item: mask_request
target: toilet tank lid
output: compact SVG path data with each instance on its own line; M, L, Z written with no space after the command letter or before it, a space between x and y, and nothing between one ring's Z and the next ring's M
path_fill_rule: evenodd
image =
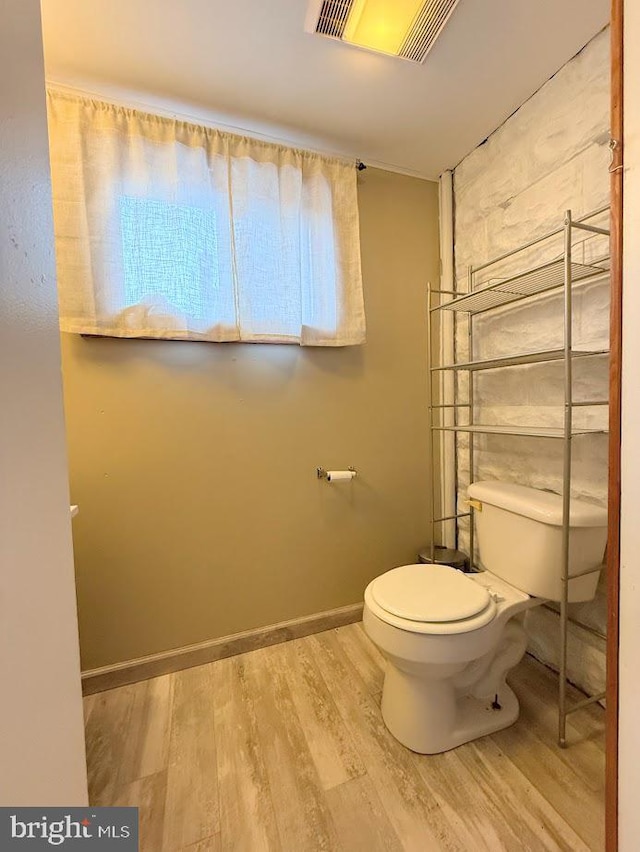
M468 489L469 498L551 525L562 526L562 495L516 484L496 481L479 481L471 484ZM607 512L605 508L572 498L570 506L570 527L605 527L607 523Z

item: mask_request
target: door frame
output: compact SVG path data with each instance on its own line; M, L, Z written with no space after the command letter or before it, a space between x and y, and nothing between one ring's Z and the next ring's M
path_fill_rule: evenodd
M607 577L607 653L605 807L605 852L617 852L618 846L618 689L619 667L619 594L620 572L621 432L622 312L623 190L623 24L624 0L611 0L611 138L612 142L611 187L611 272L609 422L610 436L609 447Z

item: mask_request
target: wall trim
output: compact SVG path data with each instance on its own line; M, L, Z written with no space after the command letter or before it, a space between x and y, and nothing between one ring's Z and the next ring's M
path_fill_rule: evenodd
M150 655L81 672L83 693L87 695L192 667L203 665L214 661L299 638L359 621L362 617L363 603L357 603L310 615Z
M448 170L440 176L439 189L439 211L441 267L440 286L442 290L456 291L455 269L454 218L454 201L453 172ZM453 516L456 512L457 498L457 467L456 436L453 431L439 433L439 452L440 474L439 493L440 499L439 512L440 516ZM455 329L454 314L448 311L441 311L439 318L439 364L451 363L455 361ZM435 542L450 548L458 547L456 521L449 521L438 524L434 532ZM455 378L453 372L441 370L438 391L441 403L450 403L454 401ZM454 409L444 409L441 415L443 424L453 425L455 421ZM438 510L434 507L433 511L434 517ZM429 358L433 357L433 353L429 353Z

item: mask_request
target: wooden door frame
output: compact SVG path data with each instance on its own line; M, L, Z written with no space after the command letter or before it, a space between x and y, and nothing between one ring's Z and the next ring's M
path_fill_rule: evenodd
M607 556L607 585L608 605L607 628L606 739L605 801L605 824L606 852L617 852L618 846L618 685L619 663L619 591L620 569L620 490L622 327L623 163L623 14L624 0L611 0L611 139L615 141L611 171L611 284L610 332L609 483L609 510Z

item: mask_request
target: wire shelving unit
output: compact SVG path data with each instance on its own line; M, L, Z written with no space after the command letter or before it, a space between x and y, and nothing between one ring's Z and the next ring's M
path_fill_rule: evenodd
M575 287L608 275L608 252L594 260L576 260L576 238L609 237L609 230L591 222L607 213L608 208L602 208L578 219L573 220L571 211L566 211L562 226L481 265L469 267L466 290L462 292L428 288L429 333L428 352L432 357L433 322L447 310L459 319L466 318L468 359L464 361L430 366L430 394L429 421L433 459L438 432L467 433L469 482L474 482L474 436L493 434L562 440L562 496L563 500L558 703L558 744L566 747L566 719L570 713L605 698L604 692L592 696L569 707L567 703L567 651L569 582L576 577L602 570L601 566L579 574L569 574L570 556L569 522L571 501L572 442L583 435L607 433L607 428L577 426L574 420L574 409L609 405L606 399L576 401L573 397L573 364L578 359L607 357L609 349L576 349L573 345L573 299ZM509 368L555 361L563 363L564 414L562 427L489 424L476 422L477 403L474 397L474 375L479 371ZM563 343L562 347L474 361L474 321L487 313L535 298L554 291L563 292ZM479 273L485 277L505 262L517 265L518 259L550 238L563 239L563 248L561 256L477 285ZM437 492L435 471L432 475L432 498L431 541L434 548L439 524L469 517L469 545L471 565L474 566L474 508L443 517L436 516ZM466 400L461 401L460 381L453 381L453 401L445 399L435 404L434 380L447 372L466 376Z

